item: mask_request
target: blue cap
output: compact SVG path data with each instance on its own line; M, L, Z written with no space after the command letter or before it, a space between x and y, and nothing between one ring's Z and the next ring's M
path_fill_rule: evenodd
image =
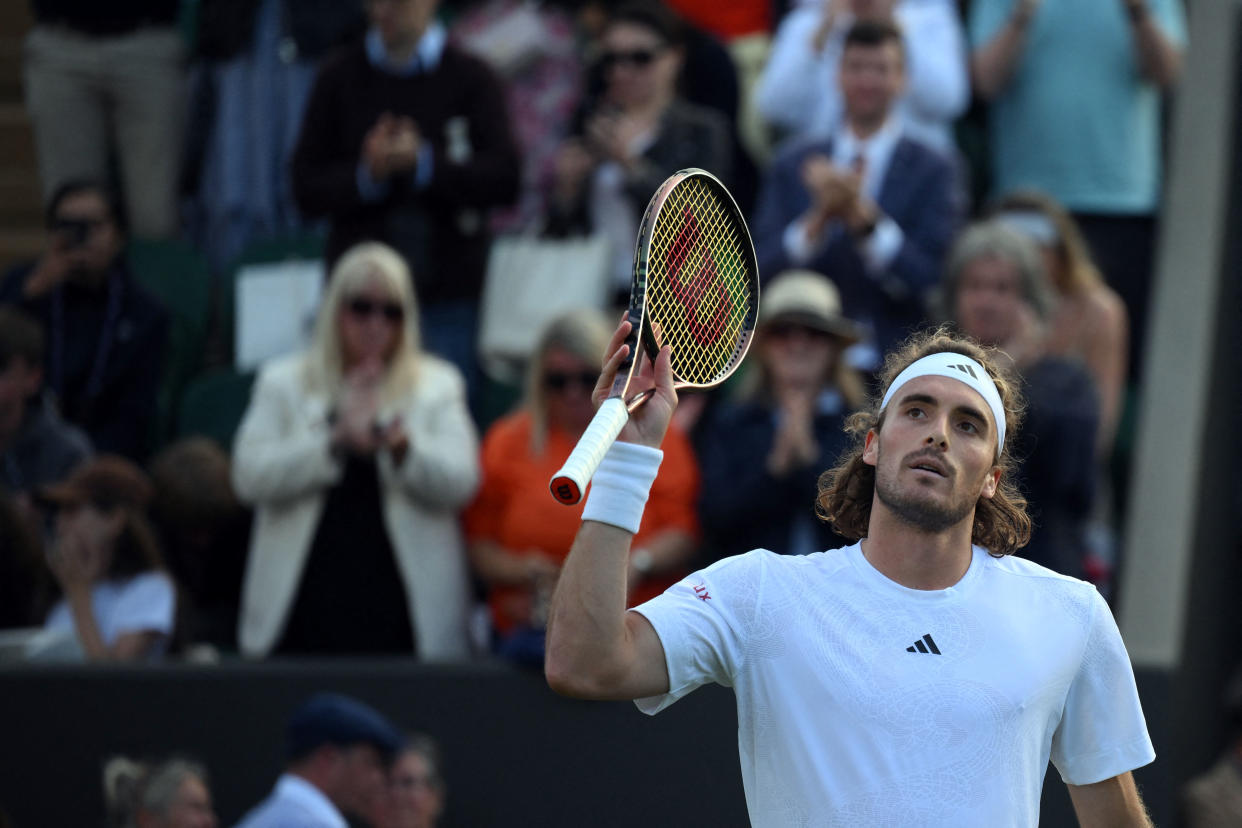
M401 732L385 717L373 708L353 698L339 694L320 693L313 696L294 711L287 724L287 756L291 760L306 756L322 745L328 744L342 746L364 743L376 747L388 762L398 753L404 742Z

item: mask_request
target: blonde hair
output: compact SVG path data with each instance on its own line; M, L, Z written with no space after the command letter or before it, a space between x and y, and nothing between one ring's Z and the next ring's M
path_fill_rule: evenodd
M875 468L862 460L864 437L870 429L881 429L884 417L878 406L883 393L902 370L917 360L934 353L949 352L968 356L984 367L995 384L1005 409L1007 432L1011 435L1018 433L1023 413L1023 403L1017 381L1000 367L1003 363L994 358L997 349L984 347L943 327L915 334L888 356L881 374L879 392L867 410L856 412L847 421L846 429L854 441L853 447L844 454L836 466L820 475L817 513L841 535L851 540L867 537L875 489ZM979 498L975 510L971 541L998 557L1013 553L1030 541L1031 521L1026 511L1027 502L1014 483L1015 463L1009 452L1008 438L998 461L1002 469L1000 484L993 498Z
M560 349L590 365L602 368L602 357L612 333L602 314L592 309L581 309L568 312L550 321L542 331L527 369L525 385L525 404L532 418L531 453L539 456L545 448L548 434L547 397L543 380L545 359L551 350Z
M378 281L390 298L401 305L404 315L395 349L387 364L380 397L381 404L390 404L407 396L414 386L422 353L418 323L418 305L409 269L401 255L387 245L377 242L363 242L346 251L333 268L318 315L313 340L305 358L305 380L308 388L336 400L341 391L344 375L342 344L339 331L339 317L346 301L371 281Z

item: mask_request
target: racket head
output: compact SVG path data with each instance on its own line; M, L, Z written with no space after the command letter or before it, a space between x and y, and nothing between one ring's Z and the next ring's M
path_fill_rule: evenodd
M756 253L743 215L726 187L711 172L689 167L670 176L651 198L641 222L635 250L635 270L630 305L631 317L645 350L653 361L663 345L670 345L674 378L678 387L709 388L722 382L741 364L753 339L759 308L759 279Z

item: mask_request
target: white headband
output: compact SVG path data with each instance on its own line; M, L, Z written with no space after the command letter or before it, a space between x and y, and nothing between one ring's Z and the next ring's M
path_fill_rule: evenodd
M998 458L1004 444L1006 429L1005 411L998 391L989 374L979 363L961 354L950 352L940 352L919 359L903 370L890 385L881 402L880 411L884 410L898 389L913 379L924 376L942 376L960 381L980 394L992 412L998 433L997 450Z

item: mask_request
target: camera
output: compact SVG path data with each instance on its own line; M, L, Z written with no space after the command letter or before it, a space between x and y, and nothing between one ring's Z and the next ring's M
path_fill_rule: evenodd
M73 248L82 247L87 243L93 228L93 223L87 220L67 219L57 219L53 225L53 231L63 240L66 247Z

